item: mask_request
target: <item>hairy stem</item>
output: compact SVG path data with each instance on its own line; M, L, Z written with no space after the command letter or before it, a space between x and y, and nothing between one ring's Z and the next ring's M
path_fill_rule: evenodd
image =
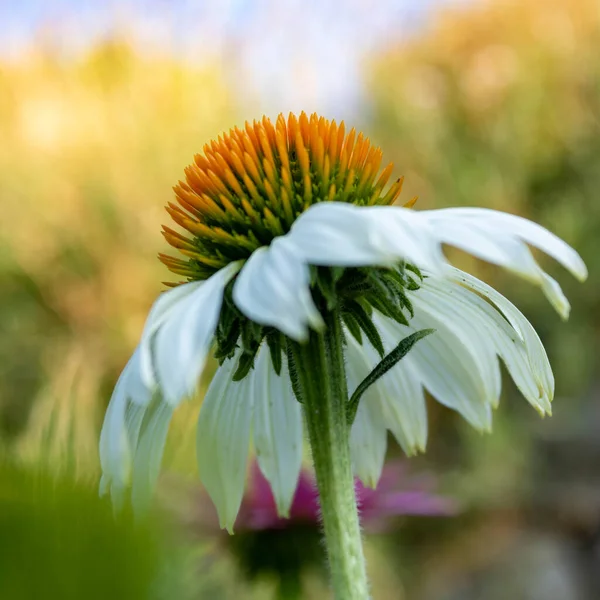
M296 377L295 391L304 407L320 499L323 524L333 587L336 600L366 600L369 595L351 464L349 440L350 427L347 416L348 393L344 366L343 341L339 315L332 311L326 318L327 329L321 334L311 332L308 343L302 345L294 343L290 345Z

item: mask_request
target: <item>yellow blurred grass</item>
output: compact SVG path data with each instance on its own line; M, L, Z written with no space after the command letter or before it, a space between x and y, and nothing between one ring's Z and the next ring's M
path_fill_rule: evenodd
M598 125L595 89L599 75L600 13L596 0L486 0L464 6L451 6L437 11L424 32L388 49L370 65L369 77L371 81L376 116L385 148L399 164L408 167L406 182L408 194L419 193L425 204L449 202L447 194L433 186L445 179L452 179L466 192L460 203L484 204L504 210L522 212L527 202L523 180L535 168L552 167L556 155L565 151L576 152L578 143L594 135ZM477 164L477 143L485 154L495 154L495 164ZM564 225L574 220L563 207L560 216ZM472 190L485 193L477 197L468 196ZM469 158L472 164L460 163Z
M95 475L97 467L96 448L98 429L111 388L137 341L147 310L170 276L155 256L164 246L159 226L168 216L162 211L185 167L206 141L232 124L232 102L217 65L191 66L169 57L143 57L123 40L105 43L74 59L62 60L38 47L16 62L0 64L0 206L0 281L13 282L17 300L0 314L2 322L17 324L0 340L5 354L18 349L24 333L21 321L27 323L39 360L22 355L23 369L33 378L35 369L41 371L41 383L30 398L18 380L0 395L0 413L6 404L26 412L30 403L35 407L27 428L12 448L23 460L38 461L41 452L54 467ZM193 405L178 413L176 421L189 425ZM44 332L46 314L52 314L56 327ZM21 292L28 298L28 313L22 311Z

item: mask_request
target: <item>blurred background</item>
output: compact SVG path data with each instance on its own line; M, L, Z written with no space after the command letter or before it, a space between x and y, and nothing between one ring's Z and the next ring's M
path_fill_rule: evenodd
M451 412L431 402L428 454L408 462L410 473L435 479L435 490L461 508L456 516L409 516L389 521L366 541L374 598L424 600L593 600L600 597L600 305L600 275L594 261L600 245L600 7L597 0L382 0L378 1L172 0L72 1L0 0L0 585L2 599L67 598L292 598L277 582L277 565L248 564L249 557L275 552L274 539L241 534L237 540L219 532L195 474L194 428L201 397L178 411L171 430L156 512L149 522L134 526L126 515L113 520L109 506L97 498L99 428L113 385L138 339L147 311L169 274L154 256L165 249L159 225L168 220L163 208L192 156L212 137L244 120L294 111L315 111L363 129L406 178L406 198L419 194L418 208L466 205L486 206L526 216L550 228L579 250L591 271L584 286L543 258L544 267L559 280L572 304L572 319L563 324L536 289L499 270L457 254L452 256L513 300L538 329L558 379L553 419L540 420L507 380L491 437L477 434ZM320 546L294 536L306 598L328 597L314 557ZM399 458L394 444L389 458Z

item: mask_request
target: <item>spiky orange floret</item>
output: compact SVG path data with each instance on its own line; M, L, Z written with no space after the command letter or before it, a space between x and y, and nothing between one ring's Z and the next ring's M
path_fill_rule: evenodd
M203 147L203 154L194 155L194 163L185 169L186 179L174 187L177 203L169 203L166 209L175 222L192 235L188 238L164 225L163 234L168 243L185 256L186 261L159 254L160 260L173 272L192 280L204 279L232 261L246 258L259 247L270 243L274 237L287 233L296 218L312 204L322 201L339 201L361 205L392 204L400 194L403 178L398 179L383 193L394 166L390 163L379 174L382 157L381 149L371 146L369 139L351 129L347 135L343 121L340 125L313 114L309 117L303 112L297 117L291 113L287 120L280 114L274 126L266 116L260 122L246 123L243 130L236 127Z

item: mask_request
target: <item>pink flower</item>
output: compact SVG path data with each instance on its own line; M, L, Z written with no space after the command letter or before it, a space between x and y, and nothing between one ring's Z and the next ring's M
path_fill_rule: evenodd
M326 558L320 534L320 510L314 474L305 469L301 471L288 518L279 517L271 488L255 461L250 468L249 481L235 525L235 535L227 535L220 529L215 509L204 493L199 495L197 485L191 489L176 478L171 478L168 485L162 486L164 505L174 512L187 535L212 537L218 543L215 547L232 555L245 578L250 582L264 576L274 578L278 582L280 598L301 598L303 588L303 575L308 568L327 577L324 568ZM406 463L399 461L386 464L376 490L367 488L357 478L355 487L363 528L370 533L392 532L395 526L394 520L403 516L453 516L459 509L455 500L434 494L435 478L431 475L409 475Z
M380 481L376 489L367 488L356 478L355 483L356 494L363 527L369 532L383 532L391 519L401 516L450 516L457 513L457 505L453 500L430 493L434 483L432 476L409 476L403 463L398 462L385 465ZM235 526L236 531L253 531L273 529L283 529L296 524L318 524L320 511L315 479L309 471L303 470L300 475L297 488L292 502L288 519L277 516L275 501L269 484L255 462L251 468L249 488L244 497Z

